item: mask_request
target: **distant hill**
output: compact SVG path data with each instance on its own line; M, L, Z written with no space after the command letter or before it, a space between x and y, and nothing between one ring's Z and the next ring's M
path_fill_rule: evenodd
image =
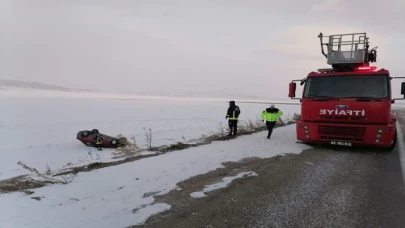
M0 88L1 90L1 86L9 87L24 88L31 88L40 90L44 90L63 91L67 92L70 91L81 91L96 92L92 90L78 89L76 89L58 86L48 84L33 82L22 81L16 80L0 80Z

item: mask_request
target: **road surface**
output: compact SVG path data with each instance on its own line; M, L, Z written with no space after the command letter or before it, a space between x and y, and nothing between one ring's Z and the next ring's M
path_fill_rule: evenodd
M158 202L165 202L172 205L172 209L158 215L150 217L144 225L132 227L203 228L234 228L295 227L299 228L310 227L343 227L347 228L364 227L405 228L405 191L399 156L400 151L398 145L395 151L388 153L380 153L367 151L311 149L297 155L291 155L266 159L250 159L243 163L230 163L224 168L188 180L178 185L183 189L173 191L167 195L156 197ZM237 174L244 171L254 171L259 175L235 180L226 188L207 193L207 197L197 199L190 197L190 193L203 190L204 185L215 183L223 177ZM405 133L405 110L400 114L401 126Z

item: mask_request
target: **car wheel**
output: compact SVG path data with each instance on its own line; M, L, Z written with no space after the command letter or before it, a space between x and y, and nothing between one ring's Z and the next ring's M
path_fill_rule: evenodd
M90 132L93 134L98 134L99 133L98 129L94 129Z
M119 142L115 139L112 139L114 140L110 140L112 141L110 142L112 146L116 146L118 143Z
M89 132L87 131L82 131L81 134L82 137L86 137L89 136Z

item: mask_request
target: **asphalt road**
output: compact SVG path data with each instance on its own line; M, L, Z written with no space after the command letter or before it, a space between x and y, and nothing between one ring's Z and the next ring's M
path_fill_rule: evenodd
M133 227L204 228L234 228L295 227L299 228L308 227L341 227L350 228L354 227L375 228L379 227L390 228L405 228L405 191L399 156L400 152L398 146L395 151L388 153L382 153L366 151L356 151L348 149L313 149L305 151L298 155L292 155L267 159L252 159L242 163L230 163L223 169L216 170L205 175L197 176L179 184L182 191L173 191L167 195L157 198L157 202L166 202L172 205L172 209L161 214L151 217L144 225ZM234 175L244 171L254 171L259 175L235 180L229 187L211 192L206 198L195 199L190 197L190 193L201 190L205 184L210 184L225 176ZM403 130L405 128L405 112L401 112Z

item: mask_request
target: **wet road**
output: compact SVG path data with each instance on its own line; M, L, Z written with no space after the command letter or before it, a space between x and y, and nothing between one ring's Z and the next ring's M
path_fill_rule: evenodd
M266 159L252 159L242 163L231 163L224 168L191 179L179 184L182 190L176 190L165 196L157 198L158 202L166 202L172 205L172 209L149 219L145 225L133 227L156 227L209 228L230 227L234 228L243 227L248 228L271 227L343 227L347 228L358 227L364 227L405 228L405 191L400 160L400 151L398 145L395 151L389 153L364 151L345 149L331 149L317 148L305 151L298 155L291 155ZM216 178L233 175L245 171L254 171L259 175L235 180L228 188L222 189L207 193L208 197L196 199L190 197L190 193L201 190L205 184L210 184ZM405 112L400 112L401 124L405 133Z

